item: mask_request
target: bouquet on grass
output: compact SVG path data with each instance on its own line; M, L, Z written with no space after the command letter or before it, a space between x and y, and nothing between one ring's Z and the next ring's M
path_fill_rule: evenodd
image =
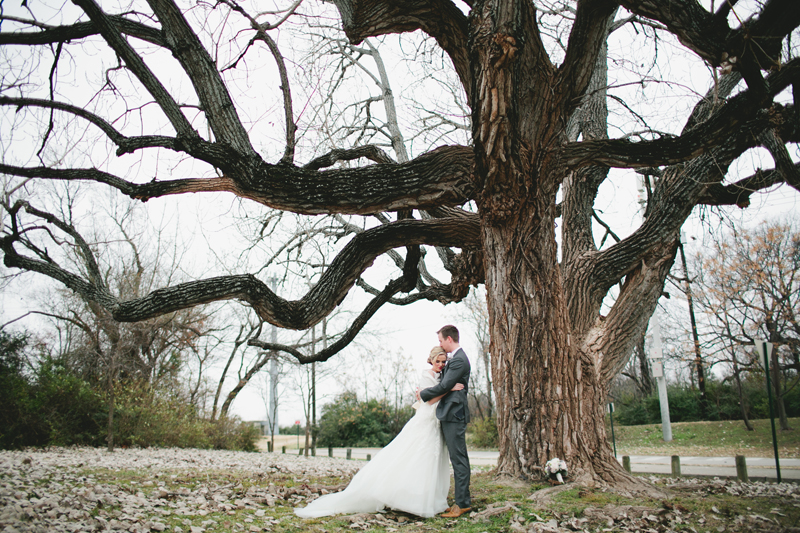
M564 483L563 477L567 475L567 466L566 462L557 458L553 458L546 463L544 469L546 473L550 476L550 479L556 479L559 483Z

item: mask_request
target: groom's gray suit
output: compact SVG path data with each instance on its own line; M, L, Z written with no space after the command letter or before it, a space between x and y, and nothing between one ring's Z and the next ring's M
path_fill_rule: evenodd
M448 449L454 473L455 487L455 504L464 509L472 507L469 490L470 476L470 468L465 439L466 428L469 418L467 391L470 373L470 363L463 350L459 347L443 369L439 385L420 390L420 397L424 402L443 394L446 394L439 402L437 408L437 417L441 422L441 426ZM465 388L459 391L450 391L456 383L462 383Z

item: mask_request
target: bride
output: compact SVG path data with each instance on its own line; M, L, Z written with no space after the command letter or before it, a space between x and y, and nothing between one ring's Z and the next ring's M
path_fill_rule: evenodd
M436 414L436 404L443 396L439 396L425 403L418 402L414 406L418 410L399 434L354 476L347 488L343 491L322 496L303 508L295 508L295 514L301 517L308 518L350 513L374 513L386 507L424 517L431 517L446 510L450 479L449 457ZM419 390L436 385L448 357L441 347L437 346L429 353L428 362L433 368L422 373ZM451 390L461 390L464 385L458 384Z

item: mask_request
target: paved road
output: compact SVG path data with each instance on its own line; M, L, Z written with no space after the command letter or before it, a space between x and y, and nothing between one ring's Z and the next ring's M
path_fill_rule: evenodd
M680 457L681 474L685 476L703 476L736 477L735 461L733 457ZM671 458L667 456L631 456L631 470L635 473L671 474ZM751 481L777 480L776 466L774 458L766 458L746 457L748 476ZM782 481L800 481L800 459L779 458ZM617 459L621 462L621 457Z
M681 475L688 477L698 476L709 477L736 477L735 461L733 457L681 457ZM631 462L631 469L633 473L671 474L671 456L630 456ZM763 458L747 457L746 461L749 477L751 481L777 480L777 476L774 458ZM779 458L782 481L800 481L800 459ZM470 463L474 466L495 466L499 454L495 451L469 451ZM373 457L381 448L352 448L351 453L351 459L365 460L368 454ZM346 457L347 450L343 448L333 448L333 456L342 458ZM327 456L327 449L317 449L318 454ZM296 449L290 450L285 453L297 453ZM617 458L622 463L622 455Z

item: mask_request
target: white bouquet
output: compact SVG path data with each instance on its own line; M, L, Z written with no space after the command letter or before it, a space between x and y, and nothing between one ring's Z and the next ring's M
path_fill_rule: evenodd
M567 476L567 466L566 462L557 458L553 458L546 463L544 468L545 472L549 475L551 479L557 479L561 483L563 483L563 476Z

